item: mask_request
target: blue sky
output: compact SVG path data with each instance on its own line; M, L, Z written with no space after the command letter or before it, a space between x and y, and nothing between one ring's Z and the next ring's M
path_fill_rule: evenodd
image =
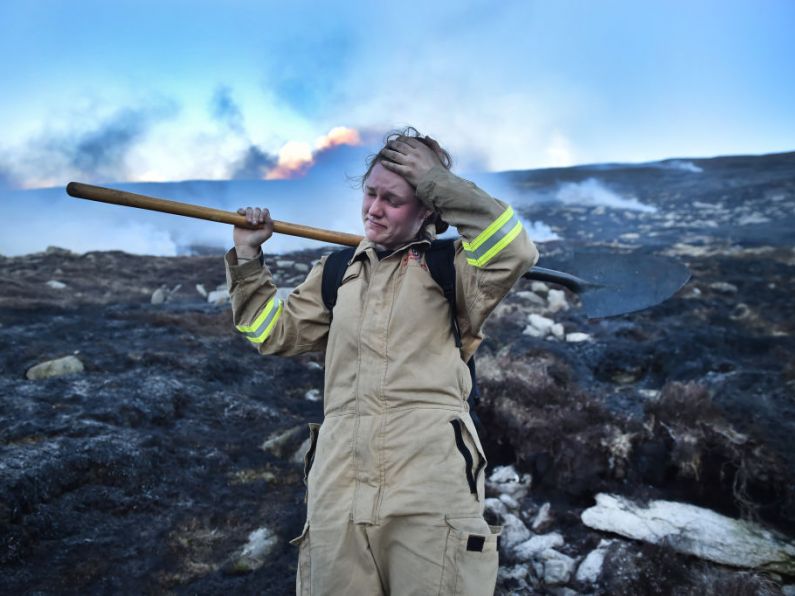
M366 144L394 126L410 123L437 137L454 152L462 169L500 170L604 162L795 150L795 3L790 0L728 0L484 2L338 2L196 1L103 1L7 0L0 4L0 75L4 90L0 99L0 184L25 188L64 185L70 178L94 182L203 179L263 176L296 152L310 159L334 128Z

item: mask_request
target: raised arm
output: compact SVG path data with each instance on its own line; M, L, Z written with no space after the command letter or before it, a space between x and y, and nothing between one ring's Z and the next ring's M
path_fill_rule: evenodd
M227 284L231 298L234 324L237 330L263 354L293 355L309 351L321 351L325 349L330 318L322 299L321 291L323 260L314 266L303 283L294 289L286 300L279 298L269 270L264 263L260 245L272 235L272 222L267 210L246 208L238 210L252 224L261 225L261 229L251 230L235 227L233 234L236 246L225 254Z
M458 317L466 355L473 353L482 338L481 329L487 317L522 274L535 264L538 258L538 251L524 230L521 222L511 206L492 197L472 183L457 176L443 167L436 154L439 144L428 138L430 147L416 139L401 137L384 151L383 166L401 175L415 187L417 196L424 204L439 214L443 220L457 228L462 237L457 246L456 260Z

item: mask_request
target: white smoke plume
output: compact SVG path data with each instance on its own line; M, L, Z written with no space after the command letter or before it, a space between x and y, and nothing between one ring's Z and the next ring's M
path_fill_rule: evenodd
M594 178L589 178L581 182L569 182L561 184L555 195L556 199L564 203L589 206L604 206L619 209L624 209L652 213L657 211L656 207L644 204L634 197L624 197L609 189L601 182Z

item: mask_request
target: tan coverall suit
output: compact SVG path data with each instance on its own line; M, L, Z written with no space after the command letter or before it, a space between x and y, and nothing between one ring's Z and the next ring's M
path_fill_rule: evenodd
M299 545L297 594L329 595L422 594L493 594L498 564L497 537L502 528L489 526L483 518L485 456L467 408L472 378L465 363L480 343L483 321L519 278L537 259L537 252L512 208L437 165L416 186L419 199L457 229L464 238L456 241L457 313L464 348L455 348L448 302L426 267L423 251L429 239L412 241L379 260L372 242L360 242L341 282L332 322L320 296L324 257L283 303L278 297L269 271L258 259L238 265L234 248L225 257L235 325L263 354L293 355L309 351L325 351L324 421L310 426L312 444L307 456L307 518L302 534L292 542ZM432 236L432 224L424 232Z

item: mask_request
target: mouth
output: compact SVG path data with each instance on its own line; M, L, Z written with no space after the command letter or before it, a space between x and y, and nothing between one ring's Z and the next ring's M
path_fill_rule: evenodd
M381 229L386 229L386 226L381 224L377 223L370 219L366 219L366 223L373 227Z

